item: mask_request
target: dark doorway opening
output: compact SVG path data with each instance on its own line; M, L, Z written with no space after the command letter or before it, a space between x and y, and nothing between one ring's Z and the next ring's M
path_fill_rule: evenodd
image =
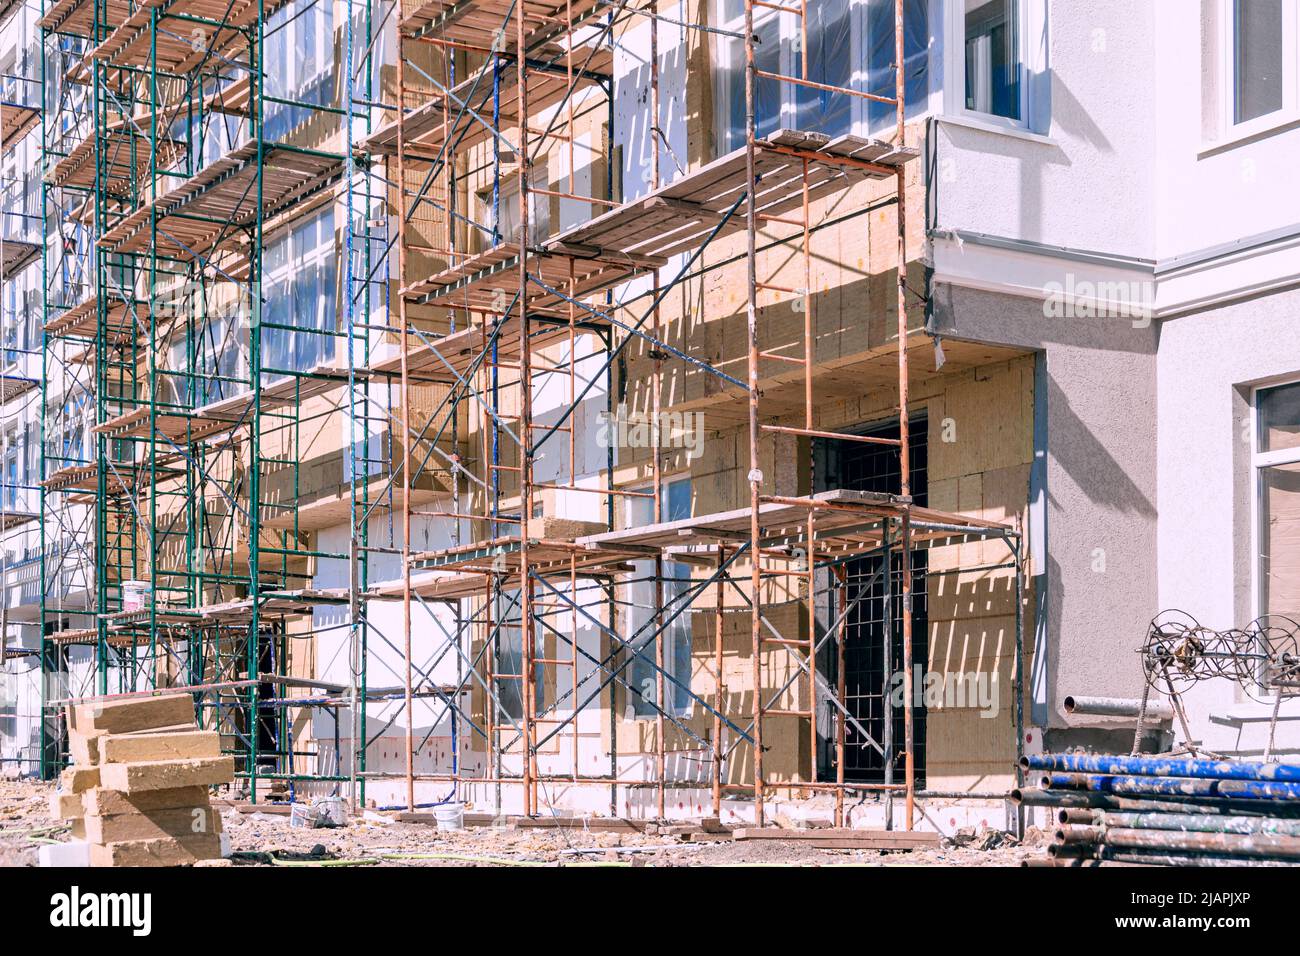
M229 714L237 740L236 771L243 773L252 771L247 759L249 746L255 742L257 752L256 765L259 773L292 773L292 762L286 749L287 729L283 721L285 709L269 702L278 697L279 687L272 682L260 681L256 684L252 702L247 698L248 691L241 689ZM247 632L232 650L232 659L240 662L235 669L241 679L277 673L284 662L285 636L276 629L259 629L256 645L256 672L248 674L249 638Z
M846 726L845 781L868 783L884 783L886 766L893 764L893 781L901 781L903 772L904 712L902 706L902 578L900 554L893 550L887 575L882 573L883 555L871 555L852 559L845 567L848 603L853 604L844 625L845 708L881 749L868 742L851 720ZM900 494L900 457L897 448L847 440L819 439L816 457L818 490L842 489ZM924 672L928 659L926 553L912 552L912 611L914 668ZM927 430L924 415L909 421L910 487L914 503L923 506L927 504ZM914 727L916 786L924 787L926 710L922 701L914 701ZM819 741L818 770L823 779L835 779L835 736L832 721L826 721L827 732ZM833 689L838 681L835 642L827 640L817 664ZM832 599L823 602L818 618L824 629L841 614L837 589L831 589ZM897 439L901 433L897 423L864 429L860 434ZM885 621L887 592L889 621L887 645ZM826 588L831 584L829 574L819 587ZM837 710L832 709L833 721L841 719Z

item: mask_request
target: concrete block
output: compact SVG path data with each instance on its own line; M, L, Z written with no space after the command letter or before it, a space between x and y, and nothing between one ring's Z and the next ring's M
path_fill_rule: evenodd
M189 694L171 694L155 697L100 701L75 706L74 727L78 733L88 734L92 731L121 734L175 725L195 726L193 699Z
M189 731L177 733L160 733L129 735L108 735L99 742L99 751L103 763L121 763L215 757L220 756L220 739L218 733L211 731Z
M234 778L234 756L223 757L121 764L106 764L100 769L104 788L132 794L142 791L174 789L180 787L226 783Z
M77 819L84 815L82 795L74 793L59 791L55 791L50 797L50 815L57 820Z
M74 841L65 843L43 844L38 849L38 865L42 867L86 867L91 865L90 856L90 845L83 841Z
M102 816L206 805L210 797L207 786L190 786L172 789L152 790L129 794L97 787L81 795L84 814Z
M116 842L103 845L90 845L90 865L96 867L134 867L191 865L199 860L217 858L221 856L221 845L220 834L206 833L181 837L171 837L145 840Z
M60 789L69 793L79 794L98 786L100 782L99 768L91 767L79 767L75 766L64 769L60 776Z
M84 822L86 838L93 844L102 844L179 837L221 832L221 817L211 806L180 807L143 812L115 814L104 816L85 816Z
M99 741L102 734L98 732L87 734L71 731L68 736L69 752L74 764L85 766L95 766L99 761Z

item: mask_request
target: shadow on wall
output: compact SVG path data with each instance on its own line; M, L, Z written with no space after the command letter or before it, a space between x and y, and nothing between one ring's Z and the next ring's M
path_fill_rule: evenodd
M692 76L707 76L707 50L697 45L693 51L687 50L690 40L666 23L659 27L659 65L660 115L657 125L651 115L651 87L648 30L631 31L637 42L635 47L627 45L629 34L624 34L622 50L634 67L619 77L615 100L617 141L624 146L621 200L626 201L651 191L655 124L660 132L660 180L667 183L679 177L694 164L709 160L702 153L703 137L686 137L685 153L672 144L671 132L675 130L699 129L703 118L687 114L688 102L695 91L675 90L678 79L687 75L688 64L698 70ZM706 103L711 94L706 89L703 93Z
M1096 436L1097 427L1124 428L1126 422L1117 415L1112 422L1087 423L1077 415L1067 395L1048 368L1048 406L1051 411L1051 428L1064 439L1051 443L1051 455L1091 501L1106 510L1155 518L1157 509ZM1056 504L1049 485L1048 503Z

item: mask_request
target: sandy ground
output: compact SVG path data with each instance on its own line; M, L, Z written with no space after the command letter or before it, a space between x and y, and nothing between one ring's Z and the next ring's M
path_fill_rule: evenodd
M455 866L488 865L531 866L588 865L706 866L715 865L1017 866L1024 857L1042 854L1041 847L1013 844L1003 833L976 834L972 845L959 847L948 843L932 849L898 852L817 849L783 841L724 841L701 844L682 842L680 837L654 834L593 832L574 829L512 829L474 828L448 834L428 825L393 822L386 816L371 814L339 829L292 828L287 814L239 811L227 806L221 815L235 854L230 865L302 865ZM50 817L47 804L52 785L33 781L0 780L0 866L35 866L39 842L70 840L69 831ZM978 844L1003 844L991 849L975 849Z

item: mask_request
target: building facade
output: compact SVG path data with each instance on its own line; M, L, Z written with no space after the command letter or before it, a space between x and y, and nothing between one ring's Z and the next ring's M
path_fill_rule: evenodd
M486 2L472 25L456 10L309 0L241 9L238 38L214 29L175 49L144 42L167 28L125 4L122 29L65 0L6 21L45 97L40 129L12 156L44 201L40 254L4 287L15 374L36 384L4 405L29 522L8 527L5 772L40 772L58 763L60 697L193 685L207 724L221 728L251 794L348 789L376 807L461 799L493 810L754 816L753 792L815 812L877 821L921 791L920 826L998 821L1025 750L1130 747L1133 721L1067 713L1066 696L1141 697L1146 680L1139 651L1158 612L1177 607L1212 629L1244 628L1262 615L1298 617L1295 489L1300 343L1294 312L1296 199L1285 178L1300 97L1295 4L1204 0L1196 17L1157 3L1074 4L1035 0L814 0L803 15L724 0L556 9L549 28ZM1187 694L1191 737L1219 754L1262 754L1274 692L1220 678ZM769 507L858 514L864 529L749 531L755 494ZM759 141L771 212L742 231L746 180L724 191ZM1272 754L1300 747L1283 700ZM902 562L899 533L926 539ZM39 583L21 589L18 569L35 564Z

